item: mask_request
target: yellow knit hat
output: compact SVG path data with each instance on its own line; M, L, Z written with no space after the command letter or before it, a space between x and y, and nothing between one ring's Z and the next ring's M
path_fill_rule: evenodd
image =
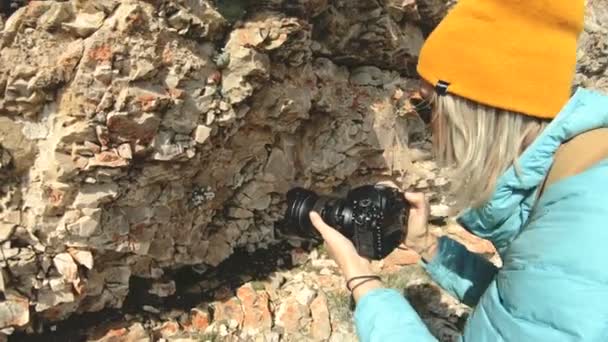
M584 0L460 0L428 38L421 51L417 69L421 76L441 91L447 88L447 92L487 105L542 118L554 118L569 99L575 70L577 40L583 26Z

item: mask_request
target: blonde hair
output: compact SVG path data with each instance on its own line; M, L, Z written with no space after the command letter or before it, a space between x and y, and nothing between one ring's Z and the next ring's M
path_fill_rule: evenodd
M461 97L449 94L442 96L434 94L431 100L435 103L433 117L434 132L433 137L434 151L439 164L447 168L451 183L451 192L453 196L455 212L472 207L478 207L488 200L493 193L498 178L513 164L517 168L516 160L525 149L542 131L550 121L484 105Z

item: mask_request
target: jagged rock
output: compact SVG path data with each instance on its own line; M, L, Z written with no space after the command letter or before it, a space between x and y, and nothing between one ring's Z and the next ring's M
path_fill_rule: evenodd
M84 185L74 200L73 207L82 209L83 208L94 208L101 204L106 203L110 201L117 196L118 190L118 186L114 183L107 183L103 184Z
M4 294L6 292L5 281L6 278L4 269L2 268L0 268L0 293Z
M331 331L330 315L327 302L327 297L320 291L310 305L312 319L311 334L314 339L318 341L323 341L329 339L331 335Z
M6 259L11 259L19 255L19 251L20 252L18 248L5 248L6 244L2 247L2 251Z
M29 303L28 299L15 295L9 293L4 301L0 302L0 327L4 328L5 327L16 326L18 327L26 325L30 320Z
M471 252L476 253L483 255L490 256L497 254L496 250L492 243L486 240L484 240L475 236L470 233L465 229L459 225L455 223L449 223L445 230L448 235L452 238L466 246Z
M155 151L153 155L153 160L165 161L183 159L185 158L190 159L194 157L193 142L191 141L176 141L176 136L172 132L162 131L158 133L154 139L153 144Z
M76 262L80 265L84 266L89 269L89 270L93 268L94 261L92 253L90 251L80 250L71 249L67 251L69 252L69 253Z
M226 26L226 21L218 11L205 1L190 2L187 6L171 3L167 4L167 10L175 14L167 18L167 23L181 35L192 36L198 38L206 38L212 40L219 38Z
M120 0L92 0L90 1L80 2L76 3L74 7L78 10L85 12L90 13L98 11L102 11L107 14L112 12L120 4Z
M174 281L170 281L165 283L159 282L157 282L153 283L151 288L149 291L149 293L153 294L160 297L166 297L170 296L174 294L176 290L176 286Z
M193 308L190 313L190 319L191 329L195 332L204 332L209 327L211 320L210 314L209 314L208 310L204 310L197 308Z
M133 155L132 151L131 146L129 143L125 143L120 145L117 150L118 155L125 160L128 160L133 159Z
M11 271L11 273L24 278L25 283L31 285L33 281L33 276L38 269L36 254L31 248L7 248L3 245L2 248L8 260L8 267Z
M104 151L94 155L94 157L90 159L87 165L87 169L95 167L103 167L116 168L125 167L129 164L128 160L120 156L116 150L112 150L110 151Z
M371 4L364 0L358 0L349 2L335 2L329 7L333 10L327 11L317 18L317 24L314 28L313 37L317 38L319 45L317 49L334 56L335 61L351 64L372 64L380 67L406 71L414 64L423 42L423 34L419 27L408 21L396 23L382 3Z
M131 117L130 114L123 112L108 113L107 121L107 125L111 138L113 134L115 136L110 139L117 141L129 141L146 144L150 142L156 133L160 123L160 119L156 115L149 113L143 113L137 117Z
M309 118L309 112L312 106L312 101L316 93L316 81L312 76L312 71L309 65L301 67L296 76L278 75L272 75L276 78L280 77L284 78L284 82L278 82L278 78L276 84L266 87L253 97L254 101L248 117L260 125L265 125L272 128L277 131L281 131L293 133L300 125L301 121Z
M29 169L33 164L37 150L35 143L26 137L23 131L24 126L6 117L0 117L0 146L2 147L3 167L12 165L15 173L20 174Z
M311 305L311 303L315 297L316 293L316 292L308 287L307 288L306 286L302 288L297 290L295 295L295 299L302 305L307 307Z
M246 284L238 289L236 294L240 301L243 309L243 323L242 330L246 335L250 335L252 336L269 332L272 326L272 316L270 310L269 295L265 292L257 292L250 284Z
M127 34L145 24L145 17L144 10L140 3L135 2L131 3L127 2L122 4L115 10L114 15L110 19L112 26L117 28L120 33Z
M334 260L330 259L317 259L311 261L311 266L315 267L316 268L337 268L338 266Z
M71 282L76 280L77 275L78 271L77 266L72 257L69 253L60 253L53 258L53 263L58 271L67 281Z
M64 22L70 19L73 15L72 9L70 5L71 4L55 2L50 2L52 3L30 5L30 20L36 19L36 25L41 28L49 31L57 28Z
M363 66L354 69L351 74L350 79L350 83L355 85L362 86L381 86L386 84L399 77L384 72L377 67L371 66Z
M147 312L155 314L159 314L162 312L159 309L153 306L148 305L144 305L143 307L142 305L142 309Z
M11 165L12 159L12 157L8 151L2 148L0 151L0 170L2 170L3 169L5 173L8 173Z
M0 241L5 241L9 239L9 238L13 233L15 231L16 225L11 223L0 223Z
M417 253L410 249L408 249L402 245L397 248L390 254L386 258L382 260L382 268L384 272L394 272L400 270L402 266L412 265L418 263L420 257Z
M449 217L450 215L450 207L444 204L435 204L430 206L430 215L435 218L440 217Z
M214 321L219 322L224 322L234 328L241 327L243 323L244 315L242 307L239 299L235 298L231 298L223 302L216 303L214 310Z
M90 35L102 26L105 15L103 12L89 13L81 12L76 15L75 20L71 22L62 24L63 28L73 32L77 35L81 37L86 37Z
M452 5L457 1L447 0L416 0L416 4L418 8L418 13L421 19L422 27L427 34L431 32L433 28L437 26L443 17L446 15L450 5Z
M126 328L117 329L113 330L109 330L106 335L96 340L91 339L89 342L113 342L117 341L134 342L148 342L152 341L150 334L146 331L143 325L139 323L136 323Z
M203 144L209 137L211 133L212 129L210 127L203 125L198 125L196 129L195 134L194 140L199 144Z
M259 86L248 80L256 77L266 79L270 62L268 56L260 53L255 50L238 45L238 43L232 43L236 47L229 49L230 61L226 69L223 74L222 83L222 90L223 96L227 98L231 104L238 104L253 94L254 90ZM228 46L232 46L229 41Z
M434 214L443 216L445 182L435 177L439 170L432 164L424 125L402 117L419 82L406 77L413 71L422 39L444 14L452 1L438 0L335 1L319 0L209 1L69 0L65 1L33 1L14 12L0 27L0 239L6 271L5 294L17 289L41 324L75 313L122 307L129 290L130 278L136 275L160 281L151 292L162 295L173 292L168 274L187 265L218 266L236 250L267 248L277 241L274 226L284 211L284 193L297 184L325 194L399 173L403 186L423 190L435 199ZM311 321L325 322L322 313L309 313L305 305L321 303L323 299L311 299L311 293L342 289L343 285L334 263L324 258L309 258L302 250L294 252L294 264L312 265L312 272L322 273L313 285L303 274L276 278L265 292L250 293L234 303L234 317L213 326L225 337L240 335L233 327L262 328L266 333L249 335L258 339L276 340L282 327L288 332L279 337L306 340L297 327L308 329ZM577 84L606 90L606 11L601 1L589 1L589 15L580 46ZM416 256L402 254L384 266L404 269ZM338 323L329 339L353 340L354 334ZM266 302L280 323L276 332L269 332ZM489 247L474 243L472 248L490 255ZM287 290L310 288L297 296ZM322 323L315 336L327 336ZM259 327L251 323L255 318L264 321ZM335 301L328 291L328 307Z
M298 248L296 248L291 251L291 261L293 265L301 265L307 262L308 258L308 254L302 249Z
M92 212L92 216L84 216L79 219L75 222L66 226L67 229L71 234L82 237L88 237L93 235L97 232L100 225L100 218L101 210L97 210Z
M54 290L50 288L45 288L38 292L36 305L35 306L35 311L40 312L56 307L63 303L70 303L75 301L75 297L72 291L72 286L67 284L63 284L63 286L59 286L59 290ZM59 316L63 316L66 312L62 313L53 313Z
M84 47L82 40L77 40L70 43L66 48L58 57L57 64L55 65L44 65L36 74L28 86L32 89L36 89L44 91L57 87L71 80L74 76L75 69L82 56ZM40 128L47 129L43 124Z
M386 3L388 13L390 14L392 19L396 22L399 22L405 19L408 20L420 20L417 10L416 0L388 0Z
M608 46L605 39L608 29L605 24L608 18L608 14L603 1L593 0L588 2L586 13L585 12L586 20L584 30L579 39L579 45L577 71L578 71L575 80L575 85L604 91L608 91Z
M310 319L310 313L308 308L293 298L288 298L283 302L281 303L277 310L275 322L277 326L284 328L285 332L291 334L297 333L305 326L307 326Z
M158 331L163 338L168 338L176 335L179 331L180 327L178 323L173 321L169 321L164 323L159 327L154 330Z

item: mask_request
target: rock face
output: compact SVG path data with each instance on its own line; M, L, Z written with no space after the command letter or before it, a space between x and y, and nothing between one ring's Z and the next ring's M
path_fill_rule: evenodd
M86 328L78 335L64 335L54 336L58 340L111 341L113 337L121 341L128 341L127 333L133 331L143 332L154 341L163 337L168 341L296 341L357 341L350 304L350 296L344 285L346 280L341 276L338 268L323 249L314 249L306 256L305 264L292 269L275 271L259 280L241 282L231 285L222 282L221 277L206 279L196 284L192 284L192 288L208 288L210 282L217 282L218 290L214 300L198 303L194 300L188 302L187 308L162 312L152 307L144 308L153 315L145 314L127 315L111 324ZM472 309L457 301L432 282L422 267L413 260L402 259L400 265L392 265L389 269L379 261L371 264L383 278L386 285L404 294L435 336L441 341L449 342L456 341L462 329L462 324ZM268 264L291 258L286 249L282 255L270 255L258 260ZM241 260L249 266L257 263Z
M209 1L31 1L7 19L0 37L0 174L2 178L0 209L6 292L17 291L6 306L29 304L33 311L11 310L15 317L3 317L4 326L25 326L32 315L47 320L60 320L75 312L85 312L121 306L127 294L130 276L160 280L151 292L165 297L174 291L162 277L164 270L190 265L218 266L237 247L263 248L275 241L274 222L282 215L285 191L297 184L328 192L339 186L369 181L371 176L406 170L409 163L394 164L395 148L407 146L410 135L402 132L424 132L400 115L417 80L403 77L414 62L423 39L413 3L403 7L338 1L264 2L248 5L237 1L215 7ZM264 298L246 298L250 310L238 324L253 331ZM232 17L240 11L249 13L237 22Z
M428 190L427 178L436 171L429 162L424 128L416 118L407 115L409 98L418 84L412 73L424 35L446 11L446 1L286 0L261 1L75 0L67 1L31 1L0 22L0 222L3 290L6 300L0 303L0 327L26 328L34 316L44 321L55 321L76 313L120 307L128 294L130 277L137 276L160 282L153 292L162 296L174 292L162 271L190 265L217 266L237 248L266 248L275 241L274 223L283 213L285 191L298 184L324 193L408 172L401 180L404 186ZM591 18L582 42L579 83L606 90L606 0L590 1ZM251 321L271 322L265 314L268 298L245 289L237 300L246 310L235 323L253 334L260 327ZM326 337L328 328L323 296L310 297L314 310L304 318L315 322L314 335ZM293 328L288 315L305 307L299 300L282 303L278 311L285 313L284 329Z
M584 31L580 39L578 56L579 62L577 68L577 76L575 81L576 85L605 92L608 92L608 41L606 38L608 35L608 1L604 0L586 0L587 5L585 27Z

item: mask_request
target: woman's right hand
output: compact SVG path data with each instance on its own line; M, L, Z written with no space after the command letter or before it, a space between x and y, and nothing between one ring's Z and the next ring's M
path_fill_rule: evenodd
M415 251L426 261L430 261L434 256L436 252L437 238L429 232L428 226L428 222L430 211L430 206L423 193L418 193L406 192L405 195L406 200L410 203L410 208L406 234L405 246Z

